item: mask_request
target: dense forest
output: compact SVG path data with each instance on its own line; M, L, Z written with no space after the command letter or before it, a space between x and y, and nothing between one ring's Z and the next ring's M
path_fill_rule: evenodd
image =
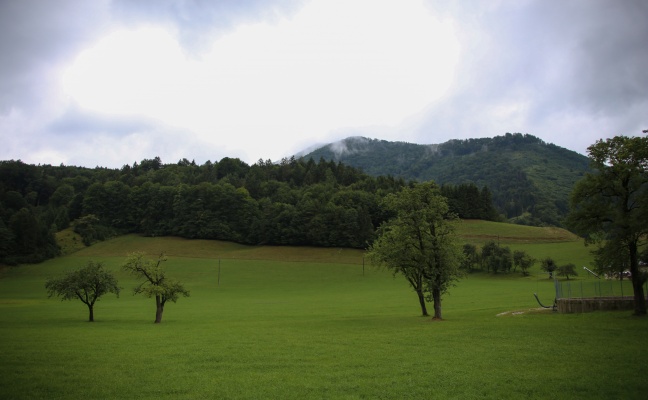
M278 163L260 160L251 167L238 159L224 158L218 162L207 161L202 166L186 159L173 164L165 164L157 157L117 169L25 164L20 161L0 161L0 263L11 264L40 261L55 256L59 251L54 236L55 232L71 227L80 234L86 244L122 233L139 233L144 235L226 240L246 244L303 245L364 248L373 241L376 228L391 215L382 207L382 197L412 183L400 178L385 176L373 177L343 163L322 160L284 159ZM449 200L451 211L463 218L494 219L498 217L492 203L492 195L487 187L479 188L473 184L443 185L441 191Z
M531 135L516 133L496 137L460 140L451 140L442 144L426 145L354 137L322 147L304 156L304 158L325 159L343 163L360 169L373 176L390 175L408 180L426 181L432 180L440 184L473 184L479 187L486 186L491 190L494 204L498 212L511 222L529 225L545 225L562 226L562 221L569 211L568 202L572 188L589 170L589 159L585 156L543 141Z

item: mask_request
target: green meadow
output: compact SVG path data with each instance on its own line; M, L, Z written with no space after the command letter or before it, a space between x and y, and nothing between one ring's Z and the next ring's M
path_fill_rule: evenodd
M648 319L632 317L630 311L581 314L559 314L539 308L533 293L549 304L554 298L553 282L535 266L530 275L470 273L443 297L444 322L420 317L416 297L404 279L364 263L362 250L247 246L214 241L140 237L127 235L75 251L41 264L4 269L0 273L0 399L480 399L645 399L648 395ZM465 220L458 228L465 240L479 244L491 239L537 257L551 256L559 263L589 265L590 257L582 242L564 231ZM119 298L107 294L95 306L95 323L87 323L87 308L81 303L46 298L45 279L84 265L88 260L101 261L116 274L123 289ZM192 296L166 306L162 324L154 324L155 301L131 294L137 282L118 268L128 252L140 250L153 255L165 251L167 274L182 281ZM595 279L581 273L573 282L589 282Z

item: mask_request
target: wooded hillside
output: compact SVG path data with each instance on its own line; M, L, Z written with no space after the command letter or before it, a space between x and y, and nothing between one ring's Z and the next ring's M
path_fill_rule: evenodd
M568 211L568 199L574 185L589 169L587 156L547 143L532 135L516 133L507 135L491 138L452 140L441 144L425 145L370 139L359 137L350 138L324 146L304 156L304 158L324 159L343 163L361 169L372 176L391 175L405 179L423 181L432 180L440 184L473 184L479 187L487 186L492 193L494 204L498 211L512 222L533 225L551 225L560 226Z
M404 179L389 177L372 177L344 164L332 161L284 159L279 164L261 160L251 166L237 159L228 158L200 165L184 159L174 164L165 164L157 157L117 169L99 168L92 169L72 166L30 165L17 161L0 161L0 263L12 264L38 261L52 257L59 252L53 234L72 225L87 244L121 233L138 233L149 236L178 236L186 238L216 239L248 244L303 245L363 248L372 242L377 227L391 215L380 204L385 195L399 190L408 183ZM451 210L466 218L492 219L496 216L488 189L469 185L442 187L444 195L450 198Z

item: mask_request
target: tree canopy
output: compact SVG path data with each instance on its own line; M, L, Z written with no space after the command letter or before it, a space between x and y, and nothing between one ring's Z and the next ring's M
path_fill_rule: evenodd
M78 299L88 307L89 313L89 322L94 322L94 306L101 296L108 293L113 293L119 296L120 288L115 277L110 272L105 270L101 262L88 261L85 267L69 272L61 277L48 279L45 284L49 297L57 296L64 300L69 300Z
M594 172L585 176L574 188L571 199L571 210L568 220L569 227L579 234L586 237L587 243L596 243L600 249L594 253L596 257L609 257L612 249L617 249L616 257L626 258L632 277L635 307L635 315L646 315L646 304L642 285L646 277L639 268L639 255L645 243L645 238L648 231L648 137L634 137L618 136L610 139L600 140L588 148L588 152Z
M394 273L403 275L417 294L423 317L428 315L425 300L432 300L434 309L434 319L442 319L441 296L461 275L460 267L463 256L462 250L457 241L451 221L455 218L449 211L446 198L441 195L438 187L432 182L422 184L415 184L385 198L386 207L395 213L395 217L382 225L378 237L369 249L368 255L373 264L385 266Z
M134 294L142 294L148 298L154 297L156 302L156 312L155 323L161 323L164 309L167 300L176 303L180 296L189 297L190 292L184 288L182 284L176 280L166 276L166 271L161 267L162 262L167 260L164 254L160 254L157 260L148 259L143 252L130 253L122 268L144 281L134 288Z

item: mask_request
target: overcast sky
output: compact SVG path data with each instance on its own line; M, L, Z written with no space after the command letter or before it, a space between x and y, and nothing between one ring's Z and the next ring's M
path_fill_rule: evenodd
M355 136L426 144L441 143L451 139L491 137L510 132L527 133L582 154L598 139L619 135L638 136L648 125L648 0L488 0L482 1L388 0L0 0L0 160L18 159L36 164L118 167L158 155L167 164L186 158L201 163L237 156L251 165L259 159L275 161L313 146Z

